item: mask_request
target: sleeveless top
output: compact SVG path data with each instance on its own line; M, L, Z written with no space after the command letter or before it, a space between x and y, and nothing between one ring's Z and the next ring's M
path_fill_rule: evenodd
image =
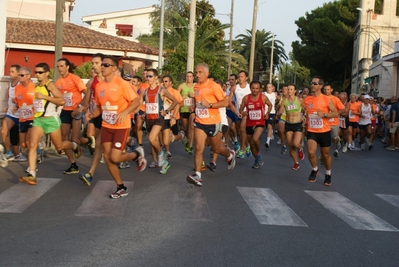
M268 97L268 98L272 104L272 108L270 112L270 114L274 114L276 113L275 106L276 98L276 94L274 92L269 94L270 93L264 92L264 95Z
M14 106L15 108L15 104L13 100L15 99L15 86L19 84L19 82L14 86L12 86L12 82L10 82L9 89L9 95L8 102L7 115L17 119L19 118L19 110L18 110L14 113L12 113L12 110Z
M159 113L164 109L163 104L163 100L161 99L160 92L160 88L158 85L155 89L151 89L149 88L145 91L144 96L146 108L146 111L145 109L147 119L153 120L163 116Z
M265 106L263 102L262 94L259 94L257 99L256 100L252 100L250 95L248 95L246 106L246 109L248 114L246 122L246 126L252 126L265 125L264 115L265 113Z
M35 110L34 116L35 118L42 117L58 116L57 111L57 106L53 103L47 100L43 99L34 99L34 112ZM53 97L47 86L51 81L50 79L46 84L42 86L40 85L36 85L36 89L35 92L38 92L43 94L44 95Z
M371 124L371 119L372 115L371 104L369 104L366 106L363 102L361 105L361 111L362 117L359 117L359 125L366 125Z
M296 96L293 102L289 102L287 97L284 102L284 106L286 111L286 113L296 113L301 111L301 105L297 97Z
M188 87L186 83L183 83L182 87L181 96L184 97L182 98L187 97L184 99L183 100L183 105L180 109L180 112L185 113L190 112L190 107L194 106L194 98L190 98L189 95L189 93L194 93L194 88L195 84L193 83L192 87Z
M236 109L239 110L241 104L244 97L247 95L251 94L251 91L248 82L244 88L241 88L239 84L236 85L235 93Z

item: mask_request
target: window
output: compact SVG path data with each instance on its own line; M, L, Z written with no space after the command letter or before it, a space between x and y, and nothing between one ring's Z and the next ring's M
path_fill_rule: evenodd
M123 24L116 24L115 27L117 31L116 34L119 36L123 36L132 37L133 31L133 25Z
M383 12L384 0L375 0L374 13L377 14L383 14Z

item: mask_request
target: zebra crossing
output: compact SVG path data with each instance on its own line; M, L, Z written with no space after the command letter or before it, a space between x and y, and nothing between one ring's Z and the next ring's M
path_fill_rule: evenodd
M342 220L352 228L358 230L393 232L399 232L398 228L337 192L331 191L322 191L304 190L299 193L306 197L311 197L326 210L325 216L332 214ZM259 223L263 225L276 226L309 227L306 222L306 218L302 218L290 207L270 188L244 187L235 187L239 194ZM114 189L115 185L113 181L105 180L99 180L73 215L78 216L89 216L96 217L107 216L120 217L124 215L126 207L129 201L129 197L116 200L109 199L107 194ZM24 184L16 184L0 193L0 213L22 213L40 198L45 197L46 193L59 183L61 179L55 178L38 178L38 184L34 186L28 186ZM208 208L207 200L202 188L198 188L185 184L175 189L172 197L173 213L180 219L195 221L204 221L213 222L211 217L212 211ZM375 194L370 197L378 198L389 204L399 208L399 195ZM134 182L124 182L130 191L130 195L134 194ZM231 212L234 212L234 207L230 207Z

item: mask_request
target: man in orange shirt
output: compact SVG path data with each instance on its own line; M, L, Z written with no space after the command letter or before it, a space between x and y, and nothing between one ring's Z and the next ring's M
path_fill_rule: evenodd
M317 165L316 152L318 144L320 145L320 150L326 170L324 185L329 187L331 184L331 168L332 160L330 154L331 135L330 134L330 124L329 119L337 117L338 113L332 100L327 96L322 94L321 89L323 88L324 82L320 76L315 76L311 82L312 95L305 98L303 103L306 111L307 135L308 154L312 169L311 173L308 179L310 183L316 181L319 170Z
M82 113L85 109L85 106L89 101L90 94L87 93L86 86L80 78L72 73L75 67L67 58L62 58L57 61L57 68L61 76L61 78L56 81L56 85L63 95L65 102L60 117L62 122L61 127L62 137L63 141L72 140L70 141L78 142L82 124ZM65 151L71 164L69 168L62 173L66 174L72 174L79 173L79 169L76 163L72 150L65 150ZM85 94L85 99L82 98L82 93Z
M110 194L110 198L118 198L128 196L128 190L124 185L120 175L119 170L116 164L122 162L133 160L137 162L139 171L143 171L146 166L146 161L144 157L144 149L139 145L134 152L128 153L123 153L131 125L130 114L136 110L140 104L138 95L133 91L128 83L119 77L115 77L115 72L119 63L116 58L111 56L105 56L101 65L101 70L104 80L97 84L95 91L95 99L96 107L90 117L95 117L101 114L103 118L101 132L101 141L108 170L115 181L117 185L116 191Z
M219 109L220 108L229 106L229 99L225 95L220 85L208 79L209 73L209 68L207 64L202 63L196 66L196 74L198 83L195 86L195 113L196 115L194 124L195 152L194 156L195 172L194 174L187 176L187 181L196 186L202 186L201 171L205 142L208 136L211 143L213 153L216 153L226 157L228 165L228 169L233 169L235 166L235 159L236 153L223 145L219 135L218 134L222 129L221 119Z

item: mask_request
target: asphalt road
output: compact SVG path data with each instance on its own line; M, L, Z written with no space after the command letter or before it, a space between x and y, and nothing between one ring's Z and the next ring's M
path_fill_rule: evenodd
M311 169L306 157L298 171L291 170L293 163L289 155L280 155L280 147L273 142L270 149L261 148L265 164L259 170L252 169L253 158L237 159L235 170L229 171L223 158L219 160L216 172L203 171L203 187L194 187L186 182L186 176L192 172L193 163L192 156L187 155L179 141L172 145L171 167L166 175L159 174L157 169L147 169L139 174L134 165L129 169L120 170L129 190L127 198L113 200L107 197L115 186L104 164L100 164L91 187L84 186L76 175L65 175L61 172L69 166L66 157L47 152L44 162L39 165L39 181L37 187L18 183L18 178L28 164L11 162L8 168L0 169L0 266L398 266L399 258L399 178L398 173L399 151L386 151L377 138L373 151L348 152L333 160L332 177L332 187L323 186L324 172L322 165L316 183L309 183L307 179ZM91 157L86 149L78 164L82 171L88 171ZM207 148L205 155L206 162L210 156Z

